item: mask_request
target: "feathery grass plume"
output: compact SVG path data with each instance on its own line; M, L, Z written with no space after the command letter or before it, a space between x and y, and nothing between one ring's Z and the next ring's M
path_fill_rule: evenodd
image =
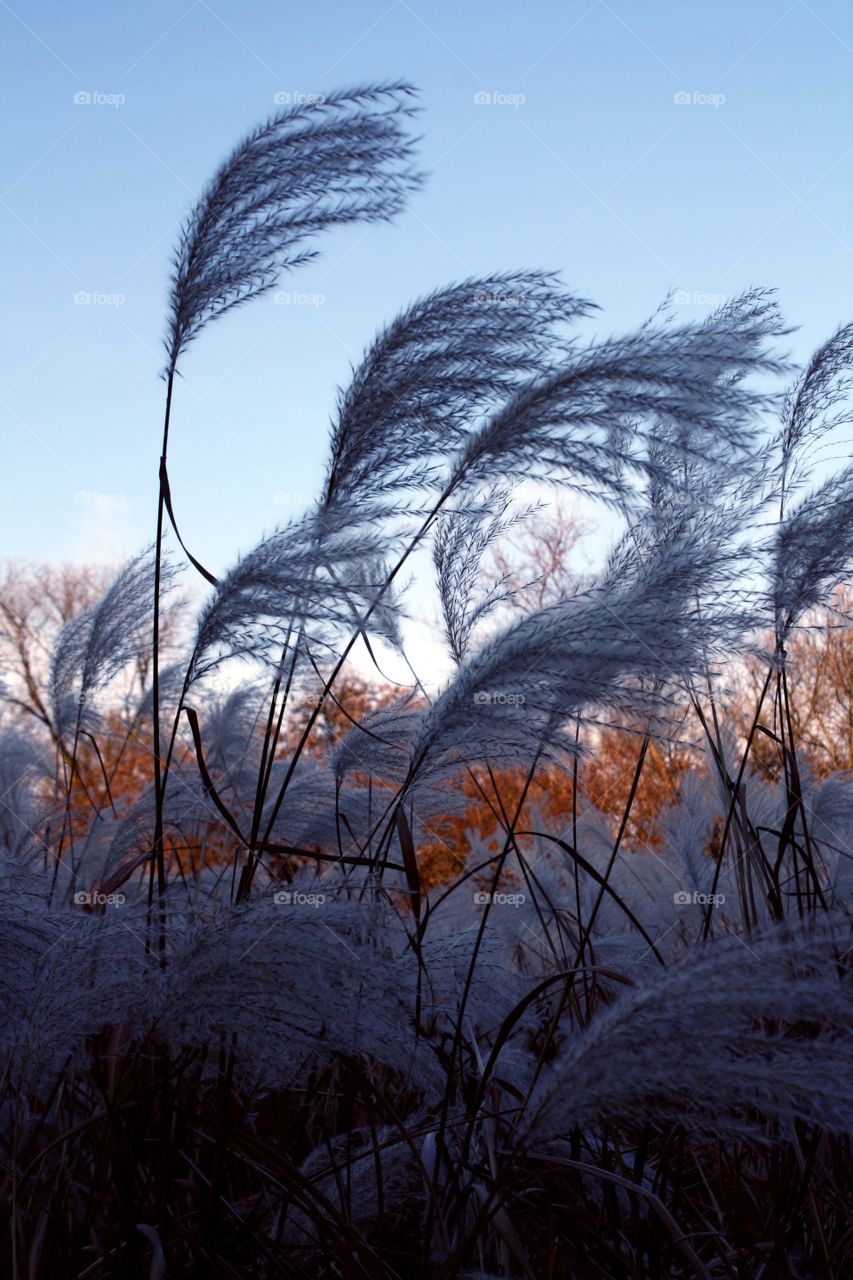
M340 786L350 774L360 774L393 782L401 782L407 775L410 767L412 747L423 724L424 710L420 701L411 693L373 712L343 736L330 753L330 761Z
M2 924L0 931L0 957L4 978L0 991L2 1010L0 1024L6 1049L11 1043L14 1032L25 1018L33 995L34 974L40 959L59 939L68 918L48 909L40 883L20 884L22 868L17 860L4 856L0 865L0 917Z
M813 839L817 843L825 868L831 903L838 910L848 909L853 895L853 773L844 773L831 776L810 790L808 797L809 829Z
M525 812L524 830L502 863L497 883L493 876L498 857L485 843L474 839L465 866L466 879L456 888L436 890L429 927L459 935L478 922L483 910L476 893L481 888L503 895L510 908L491 912L485 941L512 980L538 980L574 967L581 935L595 908L592 935L596 964L627 975L661 966L653 944L663 935L671 953L680 948L684 940L669 929L674 924L673 889L680 884L661 858L634 851L608 868L613 850L613 823L591 805L573 822L570 857L565 847L567 832L550 838L547 818L534 801ZM516 1064L515 1084L526 1089L524 1064ZM610 891L596 907L602 879L606 874ZM610 990L611 980L599 973L596 980L599 991Z
M695 770L684 774L680 781L677 801L661 814L659 828L667 859L678 876L673 888L706 892L708 885L710 860L707 853L719 815L719 808L713 783L717 779Z
M779 455L779 522L772 547L772 593L778 640L782 640L796 620L813 605L825 600L850 571L853 558L853 467L849 465L817 486L789 512L789 499L807 480L813 468L815 448L835 429L853 421L853 323L843 326L819 348L784 397L780 428L775 442Z
M369 621L370 631L401 654L404 646L402 627L403 619L408 616L405 611L404 598L408 583L398 585L394 580L396 574L389 563L393 556L396 541L388 530L383 530L385 536L377 540L378 546L375 553L354 561L350 567L347 581L341 582L335 566L324 561L321 566L347 595L352 628L364 635L364 600L371 599Z
M761 621L761 598L759 590L748 585L748 572L753 566L754 550L747 536L749 523L762 507L764 497L751 495L749 481L733 485L721 476L713 499L708 496L714 473L705 467L682 470L682 484L664 486L626 530L611 551L602 576L601 591L619 593L626 582L635 582L637 590L652 593L666 591L665 567L671 555L674 563L672 590L696 616L697 627L700 613L706 622L709 661L721 642L737 646L742 636ZM675 456L668 450L654 449L654 455L661 466L675 465ZM688 579L693 572L692 589ZM747 460L744 470L751 471Z
M358 855L367 847L377 814L382 812L382 796L371 796L367 788L361 785L335 787L335 779L329 768L302 765L288 788L286 802L271 829L270 838L273 843L289 843L297 847L344 855ZM283 765L273 771L271 788L274 793Z
M748 451L754 437L754 415L766 399L742 385L741 375L758 369L777 370L781 364L763 349L766 336L782 331L774 306L767 296L754 294L723 311L716 321L666 334L645 334L608 348L602 363L599 348L583 355L568 366L571 372L534 380L534 391L557 388L559 395L548 397L548 414L518 422L515 415L500 410L496 419L504 429L495 431L495 417L468 438L469 444L456 459L438 506L454 490L487 478L476 472L488 456L496 467L507 469L509 450L519 465L523 456L528 474L541 461L546 437L564 446L562 419L569 413L571 400L587 425L599 416L607 429L591 471L584 471L590 449L576 466L584 483L607 476L606 490L611 498L627 492L622 475L625 463L623 438L615 455L611 442L614 421L621 424L629 411L651 413L656 420L674 418L694 427L696 435L707 434L710 422L726 439L729 452ZM593 411L577 390L590 379L595 389L597 407ZM412 543L383 586L384 591L411 550ZM510 408L526 393L522 390L511 397ZM648 473L649 465L637 456L637 466ZM720 453L715 444L705 452L716 458ZM348 653L354 641L352 637L342 654ZM538 428L544 425L551 433L550 438ZM376 599L369 607L365 619L376 606ZM431 516L415 539L423 535Z
M348 636L353 628L353 606L365 610L378 593L385 577L372 582L365 571L365 564L378 565L376 534L358 528L350 512L340 508L333 514L308 513L269 534L225 576L199 615L188 676L191 684L230 658L279 661L283 650L295 644L300 630L311 649L335 653L342 629ZM379 634L395 641L399 638L387 613L375 610L371 620Z
M581 348L562 329L591 310L544 272L511 272L463 282L420 299L377 337L338 403L324 483L315 508L264 538L225 578L200 612L187 673L160 665L159 624L169 411L176 363L205 324L262 292L310 255L310 238L333 223L392 218L411 189L408 86L384 84L279 114L235 151L188 220L175 263L156 555L134 560L104 599L61 633L48 678L61 724L81 718L139 648L154 585L153 684L132 722L153 721L154 782L140 793L137 777L81 818L63 742L51 776L19 737L0 737L0 1104L6 1125L0 1173L17 1250L32 1276L118 1266L135 1275L134 1230L159 1250L150 1266L230 1274L558 1275L673 1275L673 1237L699 1274L841 1274L849 1249L840 1206L847 1131L852 1121L849 953L853 787L847 774L820 781L796 755L781 641L773 668L782 775L765 780L749 768L759 706L745 750L717 698L716 669L773 602L785 628L847 572L853 558L853 467L788 510L815 443L847 420L853 326L840 330L813 360L786 401L774 472L757 421L771 401L750 379L783 369L767 343L784 332L770 294L753 290L691 326L657 315L633 335ZM538 478L621 506L630 524L596 583L485 638L479 629L507 585L480 586L482 552L514 519L513 484ZM359 638L400 643L399 571L430 532L454 677L432 701L422 687L363 718L323 756L302 749ZM651 839L630 817L650 735L690 698L701 719L700 675L710 704L702 772L682 773L678 804L658 812ZM621 768L585 786L583 752L601 719L643 739L626 807L607 792ZM750 542L761 505L782 496L773 563L756 602ZM437 840L453 830L470 851L454 881L424 875ZM189 688L202 715L205 768L178 732ZM705 898L722 890L720 937L699 944ZM227 660L246 659L252 679L238 688L214 678ZM264 662L276 671L266 703L254 678ZM342 693L327 737L348 718ZM580 766L568 782L550 762ZM71 911L52 904L86 889Z
M797 1117L841 1133L853 1129L853 1095L848 1068L853 1042L853 997L844 956L850 941L847 921L829 918L805 928L778 927L762 935L723 938L695 947L676 964L619 998L615 1006L597 1017L587 1031L577 1036L537 1084L523 1126L524 1141L531 1149L567 1137L575 1126L585 1127L604 1121L648 1122L663 1126L677 1123L724 1140L758 1130L746 1113L752 1108L784 1121Z
M323 1194L324 1201L339 1209L345 1221L367 1239L379 1229L388 1230L395 1221L402 1222L423 1194L423 1176L417 1154L417 1145L390 1126L349 1131L317 1147L300 1165L300 1178ZM336 1265L344 1244L335 1233L332 1221L323 1214L323 1228L297 1204L288 1213L284 1236L290 1253L314 1274L321 1274L326 1262Z
M426 978L424 985L424 1018L434 1033L451 1036L467 981L471 983L465 1007L466 1023L484 1043L490 1043L500 1025L527 992L529 985L520 972L510 943L498 928L489 929L480 943L475 968L471 962L478 945L478 932L482 909L475 908L473 887L476 881L467 881L463 890L451 893L446 900L447 908L428 923L423 942L423 955ZM522 1030L531 1025L532 1015L522 1025Z
M739 453L734 467L728 442L725 438L704 440L701 426L674 419L658 421L647 444L649 468L645 481L640 517L625 535L625 546L635 543L650 546L664 542L670 537L681 537L687 529L706 531L707 540L718 547L720 555L754 557L753 526L768 502L774 458L774 446L755 437L747 449ZM746 377L744 368L724 376L725 386ZM737 544L738 535L750 535L750 542Z
M408 963L405 932L394 913L380 900L349 901L314 877L296 878L287 889L240 907L227 907L185 934L168 969L165 1002L158 1024L176 1052L215 1040L220 1032L235 1038L241 1074L275 1088L294 1083L306 1069L330 1063L340 1056L357 1057L403 1071L417 1087L435 1090L440 1076L430 1048L416 1037L413 1018L415 969Z
M39 795L40 787L47 773L45 757L28 733L7 729L0 734L0 848L8 854L22 853L28 846L39 823L44 803L43 797Z
M89 697L113 680L145 648L151 615L151 603L154 568L150 548L129 561L117 575L114 582L99 602L66 624L57 639L50 663L49 687L54 721L63 730L76 725L87 709ZM167 583L170 575L168 568L163 576Z
M803 497L778 525L772 541L772 575L771 590L778 640L782 640L801 616L811 608L827 601L836 587L847 580L853 571L853 463Z
M327 854L334 853L341 856L370 855L379 842L389 815L393 810L394 792L388 786L388 777L370 778L351 785L341 784L334 790L310 793L308 782L299 785L296 780L288 790L286 802L271 831L272 844L284 842L305 849L316 849ZM419 788L417 810L408 820L415 848L421 848L435 838L435 826L450 816L462 816L466 806L465 798L449 787L431 788L425 785Z
M782 514L791 495L808 477L813 459L813 451L826 436L838 427L849 424L853 418L853 323L839 328L834 335L815 352L808 364L786 394L781 415L781 427L776 441L780 457L780 501Z
M370 559L378 570L390 558L394 542L387 522L398 516L426 515L426 508L413 510L411 498L400 504L401 491L424 491L435 485L439 474L438 459L486 408L500 401L527 373L545 368L557 345L556 326L588 313L592 305L568 293L551 274L540 272L513 272L467 281L441 290L414 304L377 338L356 371L350 389L340 396L326 477L315 520L317 570L321 575L335 555L328 544L342 526L373 526L378 542ZM392 580L430 523L431 512L394 569L379 577L365 611L358 590L348 600L356 635L362 630L362 617L370 616L372 629L399 646L394 605L389 595ZM306 577L306 591L311 597L319 586L313 573Z
M174 370L181 354L208 322L272 288L282 272L309 261L317 252L304 247L307 241L330 226L356 221L388 221L397 215L421 180L410 164L413 148L403 125L414 112L414 88L403 81L357 87L279 112L240 143L214 178L184 224L174 262L167 347L169 372Z
M767 340L786 333L770 293L753 291L727 305L701 323L672 327L649 327L623 339L611 339L573 354L552 372L533 379L521 388L469 438L458 457L455 469L456 484L487 484L496 473L529 480L531 476L572 489L591 490L601 498L623 502L630 494L630 477L655 471L654 461L645 450L661 421L691 432L690 450L695 456L731 465L751 453L758 429L757 417L770 398L745 384L745 374L781 372L788 366L766 347Z
M125 815L106 824L106 831L98 823L77 852L77 870L75 884L92 884L120 892L133 903L148 891L145 878L150 871L154 832L153 782L141 791ZM169 840L171 885L182 886L186 894L195 894L194 880L203 866L206 843L211 837L220 837L209 856L218 863L221 859L224 825L214 805L207 795L196 771L178 767L173 772L173 786L164 805L164 836ZM202 866L194 865L197 857Z
M401 490L421 490L436 483L438 476L436 453L444 456L470 429L478 414L502 402L524 377L547 369L560 348L556 327L590 314L594 305L568 292L553 274L537 271L517 271L468 280L439 290L412 305L379 335L356 370L348 389L340 394L331 440L331 450L321 504L324 509L346 500L360 504L384 503Z
M167 346L167 390L160 464L155 553L154 609L152 639L155 824L154 846L159 898L166 892L163 847L163 804L169 765L162 766L159 690L160 595L163 536L166 512L184 551L172 509L167 462L174 376L182 353L208 322L272 288L283 270L297 267L315 255L305 243L330 226L357 221L386 221L396 216L421 179L411 168L412 143L403 126L413 112L414 89L403 81L366 86L336 93L278 113L240 144L219 171L184 225L173 266ZM213 575L187 550L191 563L212 584L219 586Z
M550 273L529 271L497 274L444 288L414 304L379 335L359 366L347 391L341 394L332 433L330 457L316 519L318 568L323 566L329 534L334 537L338 522L384 526L375 554L377 566L390 556L393 544L388 522L398 516L427 515L426 508L399 501L403 491L423 494L438 483L442 462L456 441L462 439L478 415L502 401L524 377L547 367L561 347L556 327L591 313L592 304L569 293ZM369 609L374 630L379 622L389 640L399 643L388 593L391 575L378 583ZM352 596L353 621L359 630L359 597Z
M729 577L714 548L694 536L672 541L648 557L635 556L630 572L608 573L599 587L521 619L491 639L460 668L455 678L422 716L420 727L410 746L411 758L423 772L424 761L432 771L455 767L459 761L489 760L498 765L531 758L556 743L571 751L571 742L561 734L562 725L583 711L661 703L661 689L672 676L683 678L699 668L707 655L727 649L740 615L721 600L715 610L702 609L698 601L712 596Z
M511 595L504 578L479 591L483 555L496 540L538 507L510 512L512 497L508 490L494 486L474 506L441 512L436 520L433 544L433 557L446 638L451 656L457 665L465 659L475 626Z
M185 658L170 664L159 671L158 691L159 718L162 722L160 748L164 757L168 750L168 735L165 728L173 722L185 691L185 682L187 675L187 662ZM154 690L153 685L145 689L133 710L134 723L138 724L154 718Z
M92 832L79 853L79 874L82 880L105 881L114 876L120 867L128 868L150 853L153 835L153 783L141 788L126 811L102 833L102 824L95 824ZM123 882L122 891L127 892Z
M80 911L52 910L19 894L3 895L4 982L2 1000L3 1050L21 1102L28 1093L45 1096L55 1083L55 1072L76 1052L79 1066L86 1066L85 1041L103 1028L141 1022L150 1009L149 996L156 988L156 982L145 974L143 923L136 916L122 927L107 916L88 918Z
M243 795L248 787L254 784L260 746L257 737L267 691L249 681L242 684L225 692L215 694L204 706L204 737L205 761L212 776L225 782L236 797Z

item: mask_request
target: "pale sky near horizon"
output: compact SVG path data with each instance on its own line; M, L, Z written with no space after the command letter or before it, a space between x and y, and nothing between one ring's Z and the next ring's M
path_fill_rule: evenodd
M431 177L395 225L345 229L326 238L321 259L280 286L301 299L285 306L264 298L212 325L189 351L176 395L170 469L176 507L186 543L217 573L308 499L320 482L335 391L377 328L417 295L465 276L525 266L557 268L571 287L603 306L588 334L619 332L644 320L671 289L686 316L701 316L715 298L757 284L777 287L786 318L800 327L789 347L799 360L849 316L853 262L851 218L853 7L846 0L662 3L610 0L549 3L356 0L305 6L229 0L127 3L0 0L5 138L1 180L6 341L0 370L4 439L0 555L45 560L107 560L133 553L152 538L163 396L161 343L170 252L181 220L217 165L243 133L273 110L275 95L315 93L363 81L407 77L422 89L421 161Z

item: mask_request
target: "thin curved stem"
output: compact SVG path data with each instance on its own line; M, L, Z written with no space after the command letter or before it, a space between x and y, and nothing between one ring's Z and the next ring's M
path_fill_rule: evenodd
M152 869L149 884L149 908L153 900L153 877L156 868L158 895L162 905L166 890L163 808L164 794L164 781L161 770L160 729L160 600L162 576L162 558L165 505L164 472L167 454L173 387L175 368L171 365L168 375L163 437L160 461L158 507L156 532L152 642L152 720L155 802L155 822ZM161 935L161 950L165 941Z

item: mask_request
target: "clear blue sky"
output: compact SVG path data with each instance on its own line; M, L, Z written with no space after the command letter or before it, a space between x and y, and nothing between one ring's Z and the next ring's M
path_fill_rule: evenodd
M757 284L778 286L800 358L850 314L853 237L851 218L853 7L848 0L679 0L586 0L521 4L516 0L347 0L309 5L252 0L141 1L0 0L4 63L3 248L6 339L0 372L4 431L0 555L100 561L135 551L152 536L163 393L161 341L168 260L180 221L207 178L242 133L272 111L275 93L314 93L364 80L409 77L423 90L422 160L432 177L398 224L333 234L319 262L281 285L323 303L279 306L266 298L210 327L186 357L175 406L170 472L185 540L216 571L295 509L281 499L313 493L321 475L334 390L377 327L417 294L469 274L536 264L559 269L571 285L604 306L595 331L617 332L645 318L669 289L683 291L685 314L701 314L707 298ZM523 97L523 102L476 103L476 93ZM123 299L75 304L78 293Z

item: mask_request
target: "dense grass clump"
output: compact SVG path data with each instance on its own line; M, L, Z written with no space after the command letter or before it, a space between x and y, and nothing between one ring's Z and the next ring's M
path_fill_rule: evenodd
M848 423L853 328L840 329L801 372L791 371L776 346L786 331L771 293L754 289L696 323L676 323L666 307L636 333L587 343L575 330L595 309L546 272L517 270L453 284L413 303L372 342L333 414L328 465L313 508L268 535L219 580L190 556L211 589L185 636L164 643L174 568L165 556L167 520L176 521L166 462L178 358L207 323L264 291L306 258L306 241L335 223L395 217L419 179L410 166L410 87L383 84L279 114L238 147L189 216L176 254L168 336L167 398L155 543L59 630L44 680L9 696L1 747L2 1179L13 1277L313 1277L482 1278L842 1277L851 1265L849 1162L852 1121L850 935L853 786L847 773L816 770L798 738L796 637L820 615L838 629L853 549L853 467L826 473L819 447ZM530 514L530 482L601 502L620 529L602 572L519 608L520 584L487 574L488 554ZM406 653L405 572L431 547L451 673L352 701L353 661ZM625 746L625 785L616 815L583 784L614 732ZM688 752L650 824L634 820L656 751L678 741ZM463 829L465 852L425 875L425 849ZM731 713L733 671L749 670L757 696ZM5 635L24 624L5 600Z

